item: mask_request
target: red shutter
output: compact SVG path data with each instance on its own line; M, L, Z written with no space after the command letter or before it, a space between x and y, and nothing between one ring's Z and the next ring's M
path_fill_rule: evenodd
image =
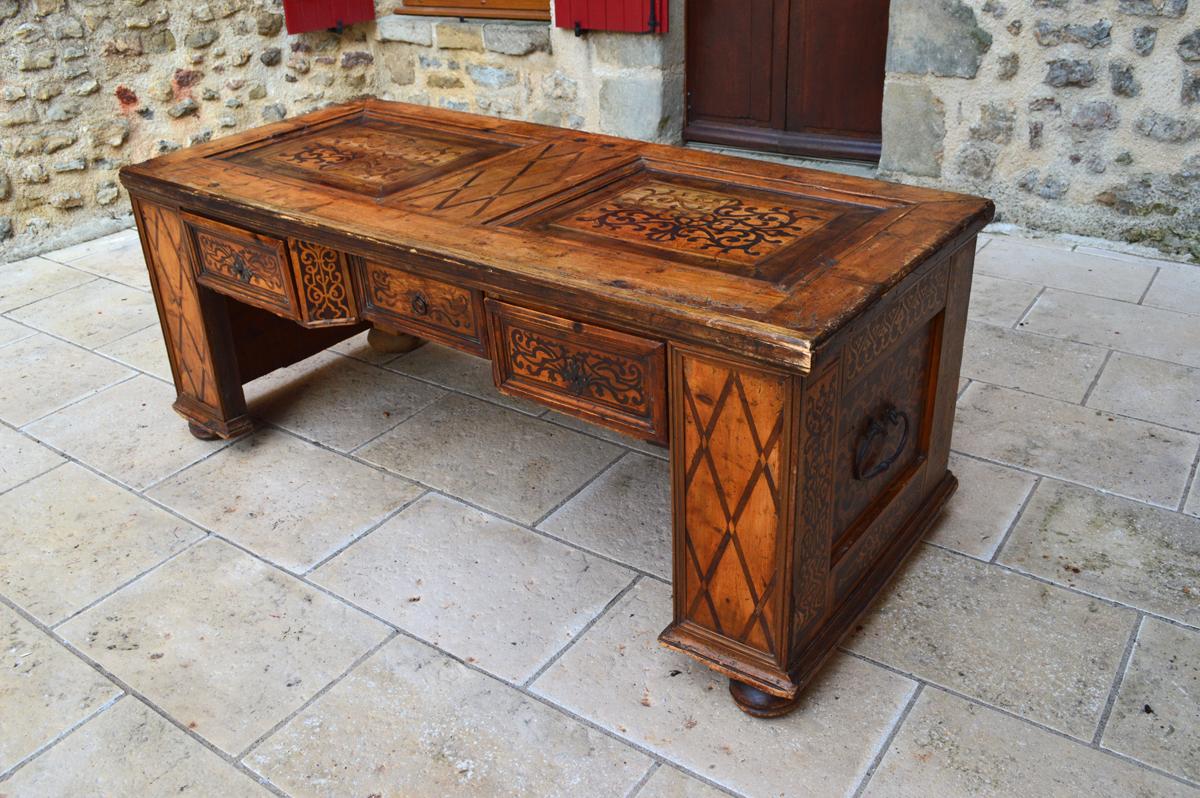
M285 21L288 33L293 34L316 30L346 26L374 19L375 13L373 0L284 0Z
M555 23L557 27L585 31L590 30L661 34L668 32L667 0L555 0Z

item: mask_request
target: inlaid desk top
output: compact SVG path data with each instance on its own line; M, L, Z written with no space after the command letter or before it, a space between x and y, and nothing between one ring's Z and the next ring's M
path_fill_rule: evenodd
M372 327L373 340L413 346L430 339L488 359L499 390L671 448L673 619L659 639L728 676L737 705L757 717L783 714L922 535L958 484L947 466L977 234L994 212L987 200L515 122L370 100L338 106L124 168L177 389L176 407L198 437L235 437L254 428L242 385Z
M478 288L514 287L633 325L806 370L829 337L935 252L972 237L991 216L991 203L978 198L543 126L376 100L347 103L180 151L122 170L124 183L144 196L167 196L277 230L292 222L361 251L403 248Z

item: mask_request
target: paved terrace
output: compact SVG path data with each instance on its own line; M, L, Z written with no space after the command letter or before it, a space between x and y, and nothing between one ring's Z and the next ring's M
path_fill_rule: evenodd
M964 486L926 542L786 720L760 723L741 714L727 697L725 681L655 643L670 614L666 453L495 393L486 363L433 345L401 357L374 355L359 338L248 387L262 430L234 443L195 441L170 408L174 391L135 234L128 232L0 267L0 796L639 796L1182 796L1200 795L1200 371L1200 267L1010 237L985 238L978 262L952 465Z

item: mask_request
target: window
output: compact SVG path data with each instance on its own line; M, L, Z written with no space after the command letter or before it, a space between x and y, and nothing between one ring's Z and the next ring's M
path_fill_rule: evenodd
M397 9L400 13L468 17L537 20L550 20L549 0L404 0L403 6Z

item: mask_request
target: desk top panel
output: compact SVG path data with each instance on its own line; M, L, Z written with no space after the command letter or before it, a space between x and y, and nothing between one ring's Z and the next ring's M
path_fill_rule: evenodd
M332 245L377 258L386 250L445 264L449 274L496 290L532 286L550 300L621 309L630 318L638 316L769 341L794 362L805 361L810 351L920 265L970 237L992 217L991 203L977 198L543 126L368 99L335 107L166 155L122 170L122 179L134 194L171 202L236 223L253 221L295 236L329 237Z

